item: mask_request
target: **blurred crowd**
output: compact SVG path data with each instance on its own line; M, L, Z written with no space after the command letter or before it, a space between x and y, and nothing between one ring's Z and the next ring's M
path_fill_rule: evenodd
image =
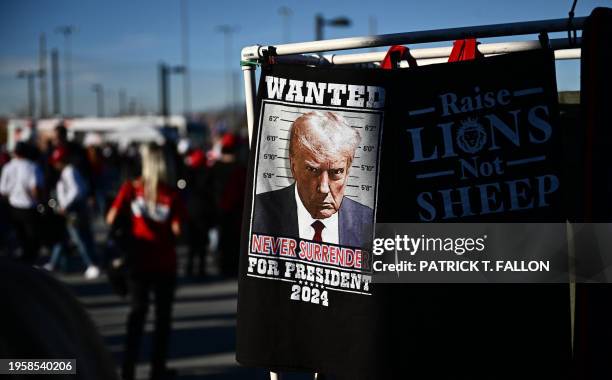
M212 274L207 264L213 261L217 270L215 274L230 277L237 276L240 233L246 175L246 144L244 139L233 133L221 133L205 144L195 144L187 139L157 143L130 144L122 149L95 134L86 135L81 141L70 140L67 128L62 123L53 130L52 137L45 141L18 141L11 152L2 151L0 155L0 227L4 232L0 236L0 253L13 259L51 272L73 270L78 256L85 279L95 279L105 272L116 293L129 296L130 308L126 323L127 328L122 373L123 379L133 379L151 294L155 307L155 326L151 363L151 379L172 378L172 373L165 366L171 327L171 317L178 272L177 245L185 247L188 253L183 272L188 276L202 278Z
M54 130L51 138L44 142L19 141L9 153L2 147L0 155L0 226L4 232L0 238L0 253L32 265L39 265L51 271L68 268L67 259L73 256L80 257L84 265L84 276L95 279L109 263L108 247L94 243L94 225L104 219L122 184L140 178L142 162L141 144L133 143L122 149L95 134L86 135L80 142L69 140L67 128L61 123ZM196 145L186 138L160 145L167 168L166 185L176 190L185 212L181 222L183 229L179 242L188 247L188 258L185 269L186 275L205 276L208 271L207 263L215 259L222 274L229 276L235 275L237 270L237 256L245 178L246 145L244 139L233 133L223 133L210 141Z

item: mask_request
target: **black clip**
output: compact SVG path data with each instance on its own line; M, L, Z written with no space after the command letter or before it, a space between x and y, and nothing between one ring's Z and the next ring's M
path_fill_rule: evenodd
M544 49L548 49L551 47L550 42L550 40L547 32L543 31L539 33L538 38L542 48Z
M568 14L569 15L568 20L567 26L568 32L568 41L570 46L573 47L577 44L577 32L574 26L574 11L578 0L574 0L571 8Z
M400 60L401 62L402 55L400 51L393 51L390 57L392 69L397 69L399 66Z
M276 48L273 46L269 46L265 49L263 49L262 54L263 56L262 65L266 66L268 65L272 65L276 63L276 56L277 58Z

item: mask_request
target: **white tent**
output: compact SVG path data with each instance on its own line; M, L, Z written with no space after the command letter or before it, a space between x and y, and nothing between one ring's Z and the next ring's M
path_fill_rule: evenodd
M83 118L70 120L66 122L69 131L77 133L80 132L112 132L121 130L136 129L143 127L162 128L166 123L163 117L159 116L130 116L126 117L102 118ZM183 135L186 131L186 119L182 116L170 116L167 121L167 124L178 129L179 135Z
M161 131L166 124L176 128L179 136L185 136L187 132L187 121L185 117L177 115L166 118L159 116L151 115L149 116L135 116L100 118L87 117L83 118L68 119L54 118L37 120L35 124L37 132L48 136L54 128L62 123L66 126L71 139L78 135L82 136L94 133L100 137L101 141L109 141L118 142L123 148L132 142L153 142L164 143L164 138ZM16 141L30 138L32 130L32 122L28 119L10 119L8 125L8 146L11 150Z
M165 140L161 132L154 127L143 125L139 125L106 134L104 138L107 141L114 142L118 144L120 148L124 148L128 145L133 142L139 143L154 142L159 144L163 144Z

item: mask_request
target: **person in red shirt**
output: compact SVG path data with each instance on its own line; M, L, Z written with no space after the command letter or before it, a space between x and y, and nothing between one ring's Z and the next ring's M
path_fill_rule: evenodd
M111 226L119 216L130 216L130 242L126 259L129 273L128 283L131 299L131 307L127 322L127 334L122 373L124 379L134 379L134 366L138 359L139 348L149 303L149 293L153 291L155 302L155 329L153 342L151 379L163 379L171 377L166 367L166 360L176 279L177 262L175 246L175 239L181 232L181 221L186 214L177 190L171 186L171 171L161 147L154 145L146 145L141 148L142 166L142 174L137 180L124 182L107 215L107 221Z

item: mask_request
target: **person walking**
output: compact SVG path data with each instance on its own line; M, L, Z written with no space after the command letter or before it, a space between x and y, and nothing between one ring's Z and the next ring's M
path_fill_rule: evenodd
M156 145L143 145L141 149L142 172L140 177L132 181L126 181L122 186L107 214L107 223L112 226L119 217L125 218L125 213L130 213L131 229L130 247L125 258L128 270L128 287L131 299L131 307L127 320L127 332L122 369L123 379L129 380L134 379L135 364L138 360L140 344L149 305L149 293L153 292L155 305L155 328L153 336L152 364L151 379L155 380L171 378L174 373L166 368L166 361L171 325L172 307L176 283L177 260L174 240L181 234L181 223L186 212L179 196L178 190L172 186L172 169L165 158L162 148Z
M207 254L209 243L209 231L213 216L213 203L208 181L208 171L206 153L199 147L192 147L188 139L182 139L178 145L178 154L181 155L182 161L180 166L182 178L186 181L186 186L181 192L187 206L187 219L185 223L185 229L186 241L189 247L186 268L186 276L198 275L202 278L206 276Z
M228 277L236 277L238 273L238 266L243 204L246 181L246 167L238 158L239 151L242 147L239 138L234 134L226 133L221 140L221 155L210 170L210 186L213 196L216 213L215 221L219 230L219 267L222 275Z
M12 159L3 167L0 179L0 195L7 197L10 209L9 214L13 225L16 231L17 239L22 251L21 259L29 264L34 264L37 258L40 239L37 231L39 219L36 209L43 186L43 176L41 168L28 158L28 147L26 143L18 142L15 147Z
M88 186L78 169L70 162L68 149L60 146L54 150L50 158L50 163L60 174L56 186L56 193L58 204L57 212L65 217L68 234L75 245L86 267L85 275L86 279L96 279L100 273L99 269L95 264L93 258L95 251L94 241L91 229L90 218L87 203ZM43 267L48 270L54 270L61 253L67 244L64 240L54 245L51 260Z

